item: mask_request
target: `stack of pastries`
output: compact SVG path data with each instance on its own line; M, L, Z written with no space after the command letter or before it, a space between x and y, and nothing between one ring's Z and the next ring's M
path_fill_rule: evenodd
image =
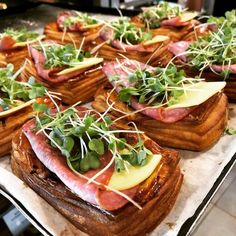
M77 227L90 235L144 235L152 231L172 209L180 191L183 179L179 162L180 156L178 151L160 146L196 151L204 151L215 145L223 133L228 121L228 95L231 101L235 89L232 84L234 71L234 59L231 52L225 51L226 56L231 55L231 63L221 65L221 71L214 63L202 70L196 69L191 73L192 68L190 58L194 61L194 56L187 56L185 50L196 50L192 44L205 37L212 37L223 24L212 18L208 24L202 24L196 19L197 13L184 11L165 2L157 6L145 9L137 16L132 18L120 17L110 22L105 22L83 13L72 11L61 12L55 21L44 26L44 36L36 35L32 38L26 38L31 34L24 28L24 41L13 29L10 35L0 34L0 116L1 122L0 131L1 143L0 156L11 152L11 166L14 173ZM230 80L210 79L205 71L213 68L214 72L223 72ZM205 80L199 78L199 74L206 75Z

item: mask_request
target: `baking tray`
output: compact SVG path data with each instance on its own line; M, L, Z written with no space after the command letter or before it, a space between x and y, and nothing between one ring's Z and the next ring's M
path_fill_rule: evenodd
M150 235L163 235L168 236L181 235L187 235L191 233L199 218L203 213L212 198L224 180L234 164L236 160L236 136L224 135L212 148L204 152L180 151L182 159L180 163L181 169L185 176L183 184L179 196L175 205L171 212L165 219ZM62 216L14 175L12 174L8 157L0 159L0 193L9 199L29 220L29 221L45 235L56 235L66 233L66 235L85 235L73 226ZM43 4L20 14L16 14L5 17L0 17L0 30L6 27L16 27L18 28L22 26L42 32L45 24L51 21L55 21L57 13L64 9ZM229 122L229 126L236 129L236 105L230 103ZM98 14L95 16L108 20L114 18L114 16Z

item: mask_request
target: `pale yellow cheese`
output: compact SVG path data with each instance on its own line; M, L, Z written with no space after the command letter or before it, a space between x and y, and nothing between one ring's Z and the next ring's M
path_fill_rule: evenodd
M180 21L182 22L186 22L193 19L197 16L198 16L198 12L192 12L188 11L183 13L180 15Z
M149 160L147 164L143 166L136 167L129 165L128 170L129 171L114 172L109 182L108 186L111 188L118 190L123 190L131 188L139 184L148 178L153 172L159 163L161 159L162 156L159 154L154 154L156 155L148 156Z
M168 38L170 37L163 35L156 35L156 36L152 38L152 39L147 41L142 44L145 45L150 45L155 43L162 42L170 39Z
M225 87L226 83L226 82L222 81L224 82L201 82L191 85L185 86L185 91L183 95L179 97L179 102L176 104L170 106L166 109L175 108L179 108L195 106L201 104L207 100L211 97L218 92L219 92Z
M14 107L8 110L0 112L0 118L2 118L12 114L28 106L32 105L35 101L35 99L31 100L27 102L23 103L20 105L16 107Z
M58 75L63 75L69 73L70 73L77 70L86 68L100 63L103 61L103 58L87 58L85 59L77 65L77 66L66 69L63 70L55 74L57 75L60 76Z
M96 23L98 24L94 24L83 26L79 29L83 30L90 29L98 27L102 25L102 23Z
M28 45L29 44L31 44L38 41L39 40L41 40L46 37L43 35L41 36L40 36L36 39L23 42L19 42L14 44L13 47L13 48L24 47Z

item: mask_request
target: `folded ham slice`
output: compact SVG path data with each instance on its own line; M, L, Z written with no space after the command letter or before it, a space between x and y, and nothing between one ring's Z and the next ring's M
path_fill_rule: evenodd
M181 21L181 17L179 16L174 17L169 19L164 20L161 22L161 26L169 26L180 27L185 26L189 24L189 21Z

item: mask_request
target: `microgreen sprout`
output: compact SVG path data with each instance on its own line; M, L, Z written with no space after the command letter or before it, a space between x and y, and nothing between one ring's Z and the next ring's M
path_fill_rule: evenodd
M29 31L25 28L24 28L20 30L16 30L11 28L6 28L3 33L0 33L0 41L3 37L8 36L10 36L12 38L17 42L25 42L25 41L37 39L39 36L39 34L37 32Z
M153 37L152 36L151 32L144 32L144 29L136 26L135 24L129 21L127 17L121 17L116 20L115 20L110 23L111 27L114 31L114 38L121 41L122 42L133 45L134 44L138 44L145 41L149 40Z
M207 22L212 24L212 23L216 24L217 30L209 32L209 34L200 37L194 42L192 42L186 52L188 56L188 65L195 67L202 71L207 68L210 68L213 72L218 73L214 69L214 65L221 65L226 69L220 74L227 78L230 73L229 69L231 64L236 64L236 11L232 10L231 12L226 12L225 17L215 18L217 17L210 17Z
M93 180L108 168L115 162L115 167L118 172L127 169L127 165L140 166L147 164L147 155L152 153L144 146L144 143L140 137L137 143L131 144L125 138L127 134L142 135L143 132L138 130L126 130L114 128L114 125L110 118L91 110L78 110L74 107L70 107L63 111L52 114L45 107L44 114L37 113L36 118L36 128L37 132L43 132L48 138L52 146L59 149L73 168L75 171L82 173L86 172L91 169L96 169L100 167L100 157L109 151L112 155L112 159L104 169L91 179ZM39 108L38 112L42 112L41 107L34 107Z
M12 64L8 64L5 68L0 68L0 106L4 109L2 110L7 110L20 104L35 98L44 96L45 92L45 88L40 84L36 83L33 77L30 77L28 83L24 82L17 81L16 79L23 69L23 67L18 70L18 71L14 73L14 67Z
M137 70L132 73L127 73L127 79L130 86L123 86L123 81L119 81L119 75L116 77L112 76L112 79L115 80L115 86L120 87L118 95L119 99L124 102L129 103L133 97L137 98L139 103L144 103L153 106L159 106L163 104L168 105L172 105L178 103L180 96L184 94L186 89L186 85L190 85L197 82L197 79L193 79L187 78L183 70L177 70L177 67L171 63L165 68L156 68L155 72L145 69L137 68Z
M167 2L160 2L157 6L146 8L140 15L141 20L142 20L149 29L154 29L160 27L161 21L165 19L167 19L178 16L182 13L183 13L184 9L183 11L180 6L174 6L170 4Z
M42 43L42 41L39 45L35 46L34 46L37 50L41 50L44 54L46 60L44 65L46 69L52 68L63 67L74 67L78 65L82 62L83 62L85 58L89 58L91 56L90 53L85 51L81 50L81 48L77 49L71 44L62 45L50 43Z
M65 29L67 28L78 24L84 27L88 26L86 25L91 25L98 24L98 20L93 17L88 15L89 14L79 12L77 11L73 11L72 14L64 19L63 24Z

